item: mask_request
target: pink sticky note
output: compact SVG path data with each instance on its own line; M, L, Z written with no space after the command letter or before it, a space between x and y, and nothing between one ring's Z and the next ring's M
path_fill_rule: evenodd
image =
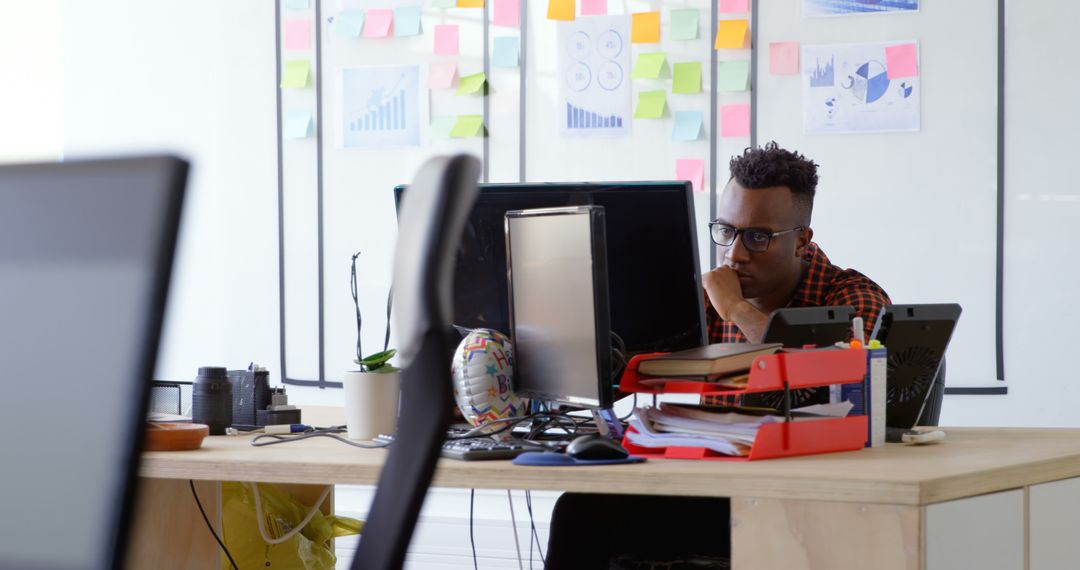
M363 37L368 38L376 38L387 37L391 35L394 10L388 9L371 9L366 12L365 24L363 31Z
M608 15L607 0L581 0L581 15Z
M885 50L886 54L886 62L887 78L891 80L901 78L918 76L917 48L915 43L887 47Z
M773 42L769 44L770 52L770 74L777 75L799 74L799 43L794 41L788 41L786 42Z
M438 89L448 89L453 87L454 80L457 74L457 63L453 61L437 62L430 64L428 84L429 88Z
M442 55L459 55L459 29L458 25L435 25L435 54Z
M287 50L306 50L310 48L311 26L310 20L290 20L286 22L285 29L285 46Z
M676 159L676 180L689 180L692 184L692 188L694 192L699 192L703 191L704 161L699 159Z
M513 27L518 27L520 20L520 0L494 0L494 19L493 24L498 26Z
M719 5L719 12L726 13L745 13L749 11L749 0L720 0Z
M750 108L748 104L735 104L733 105L722 105L720 109L721 129L721 137L725 138L740 137L746 137L750 135Z

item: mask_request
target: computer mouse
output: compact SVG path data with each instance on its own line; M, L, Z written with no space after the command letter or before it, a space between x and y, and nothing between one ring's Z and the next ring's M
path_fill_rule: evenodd
M596 434L590 434L577 437L569 443L565 451L567 455L576 459L590 460L595 459L622 459L628 457L629 452L615 440Z

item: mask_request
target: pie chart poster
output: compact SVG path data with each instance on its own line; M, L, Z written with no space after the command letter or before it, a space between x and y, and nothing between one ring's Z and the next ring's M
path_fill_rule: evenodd
M920 109L921 89L919 73L917 43L913 41L880 43L835 45L803 45L801 57L802 67L804 133L811 134L909 132L920 130ZM886 53L888 47L915 44L914 62L888 61ZM888 63L893 63L893 70L888 69Z

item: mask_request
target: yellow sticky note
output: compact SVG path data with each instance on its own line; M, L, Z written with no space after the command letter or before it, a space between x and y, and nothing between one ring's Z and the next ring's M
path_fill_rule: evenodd
M484 8L484 0L457 0L457 7L462 8Z
M632 13L632 43L658 43L660 40L660 12Z
M483 133L483 115L459 115L454 125L450 132L450 137L455 138L461 138L481 136Z
M645 119L657 119L662 118L666 105L666 94L664 90L654 91L640 92L637 106L634 113L634 118Z
M459 83L458 89L456 90L455 95L465 95L480 92L486 81L486 77L484 72L461 77Z
M575 20L575 0L549 0L547 14L547 18L553 20Z
M310 64L308 60L290 60L285 63L285 67L280 86L282 88L303 88L307 86L310 72Z
M675 63L673 67L673 80L672 93L701 93L701 62L686 62L684 63Z
M748 21L744 19L740 20L719 20L719 27L715 42L714 49L739 49L745 46L746 39L748 28Z

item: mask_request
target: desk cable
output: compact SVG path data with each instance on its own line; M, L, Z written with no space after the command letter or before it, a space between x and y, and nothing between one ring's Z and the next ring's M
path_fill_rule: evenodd
M472 557L474 564L474 570L478 570L478 564L474 534L474 513L475 487L470 490L470 504L469 527L469 534L472 553Z
M530 570L532 569L532 545L535 538L536 548L540 555L542 563L546 566L546 560L541 545L536 529L534 516L532 508L531 492L528 488L525 490L526 504L529 514L531 531L530 540Z
M264 517L262 511L260 494L256 482L250 482L254 494L255 504L255 514L258 528L263 539L268 545L274 545L283 543L291 539L303 529L314 517L319 510L322 504L329 495L333 487L328 484L317 501L313 504L308 513L302 521L290 531L278 538L273 538L269 536L265 528Z
M189 484L193 496L200 512L210 532L225 554L234 570L238 570L238 567L225 545L214 529L208 518L195 489L193 480L189 480Z
M388 442L384 443L380 442L370 444L360 443L341 436L347 429L343 426L333 426L326 428L317 428L309 431L294 435L268 434L262 434L255 437L251 441L252 446L260 447L319 437L328 437L352 446L362 448L380 448L388 446Z
M511 525L514 538L519 570L524 570L523 565L518 534L516 524L516 519L515 515L512 495L511 491L507 489L507 495L511 519Z

